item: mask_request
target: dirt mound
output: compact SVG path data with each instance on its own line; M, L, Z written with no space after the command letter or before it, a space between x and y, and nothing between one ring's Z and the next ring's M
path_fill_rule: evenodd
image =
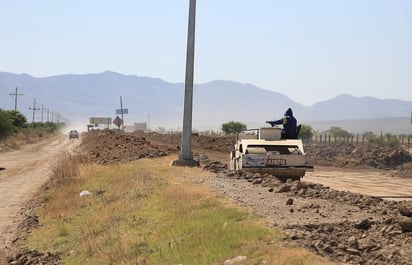
M376 145L364 144L366 145L353 145L345 143L334 145L305 145L305 151L309 157L309 161L315 165L341 167L368 167L380 169L394 169L406 163L412 162L412 157L410 153L401 148L395 148L383 147Z
M212 135L201 135L194 133L192 136L192 147L197 148L215 151L229 153L233 147L234 141L234 137L230 136ZM150 140L169 145L180 146L181 142L181 137L182 137L180 133L167 134L151 133L140 133L140 135Z
M128 133L118 130L110 130L106 129L104 130L94 130L82 135L82 142L80 146L81 156L83 162L94 162L100 164L105 164L117 162L130 161L145 158L151 158L170 155L169 154L178 150L170 146L153 144L144 137L137 134Z

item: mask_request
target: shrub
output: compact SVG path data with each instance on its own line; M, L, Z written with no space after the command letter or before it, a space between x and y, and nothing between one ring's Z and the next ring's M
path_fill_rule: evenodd
M368 138L368 142L374 144L376 144L383 147L389 147L393 148L401 146L399 141L395 136L388 134L384 137L382 136L378 137L374 136L369 136Z
M19 112L13 111L7 111L0 109L0 139L5 138L9 136L18 132L18 131L26 126L26 117Z
M313 135L314 131L313 133L313 128L309 125L302 125L300 130L299 137L299 138L304 139L311 139Z
M349 137L353 135L349 133L349 132L345 130L340 127L338 127L332 126L329 131L329 133L333 136L346 138L347 137Z
M222 126L221 128L224 133L228 135L233 134L239 133L242 131L247 129L247 127L246 125L239 122L230 121L230 122L222 124Z

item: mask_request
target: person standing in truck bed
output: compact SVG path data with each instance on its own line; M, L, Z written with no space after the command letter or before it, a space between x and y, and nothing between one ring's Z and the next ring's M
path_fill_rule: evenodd
M283 125L282 135L282 139L296 139L297 137L297 121L295 117L293 116L293 112L291 108L288 108L285 113L283 117L283 118L276 120L272 121L268 121L265 123L269 123L272 127L275 125Z

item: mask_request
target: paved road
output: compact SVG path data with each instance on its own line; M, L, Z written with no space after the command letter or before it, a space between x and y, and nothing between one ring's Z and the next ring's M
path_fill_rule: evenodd
M33 195L47 180L50 175L50 166L60 153L72 150L77 145L78 141L74 140L69 141L67 136L59 135L35 144L28 145L19 150L5 153L0 153L0 166L6 169L0 171L0 264L5 264L6 245L10 244L10 241L14 239L14 233L19 222L19 218L18 214L22 207L31 199Z

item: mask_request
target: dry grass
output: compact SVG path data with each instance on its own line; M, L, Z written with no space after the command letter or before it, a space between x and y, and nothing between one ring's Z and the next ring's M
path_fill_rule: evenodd
M79 174L80 161L77 157L67 152L62 153L56 161L50 165L52 173L50 177L50 183L54 186L58 186L66 184L69 182L74 180Z
M144 159L133 162L108 166L86 165L81 166L75 181L69 181L62 185L54 186L48 195L46 206L39 213L42 226L32 232L28 240L28 246L44 252L60 252L65 264L220 264L227 259L245 255L248 259L240 264L275 264L290 265L331 264L296 246L285 246L281 231L266 226L263 219L237 207L231 202L200 185L199 180L213 176L197 168L169 167L170 158ZM91 192L91 196L80 198L79 192L86 189Z

